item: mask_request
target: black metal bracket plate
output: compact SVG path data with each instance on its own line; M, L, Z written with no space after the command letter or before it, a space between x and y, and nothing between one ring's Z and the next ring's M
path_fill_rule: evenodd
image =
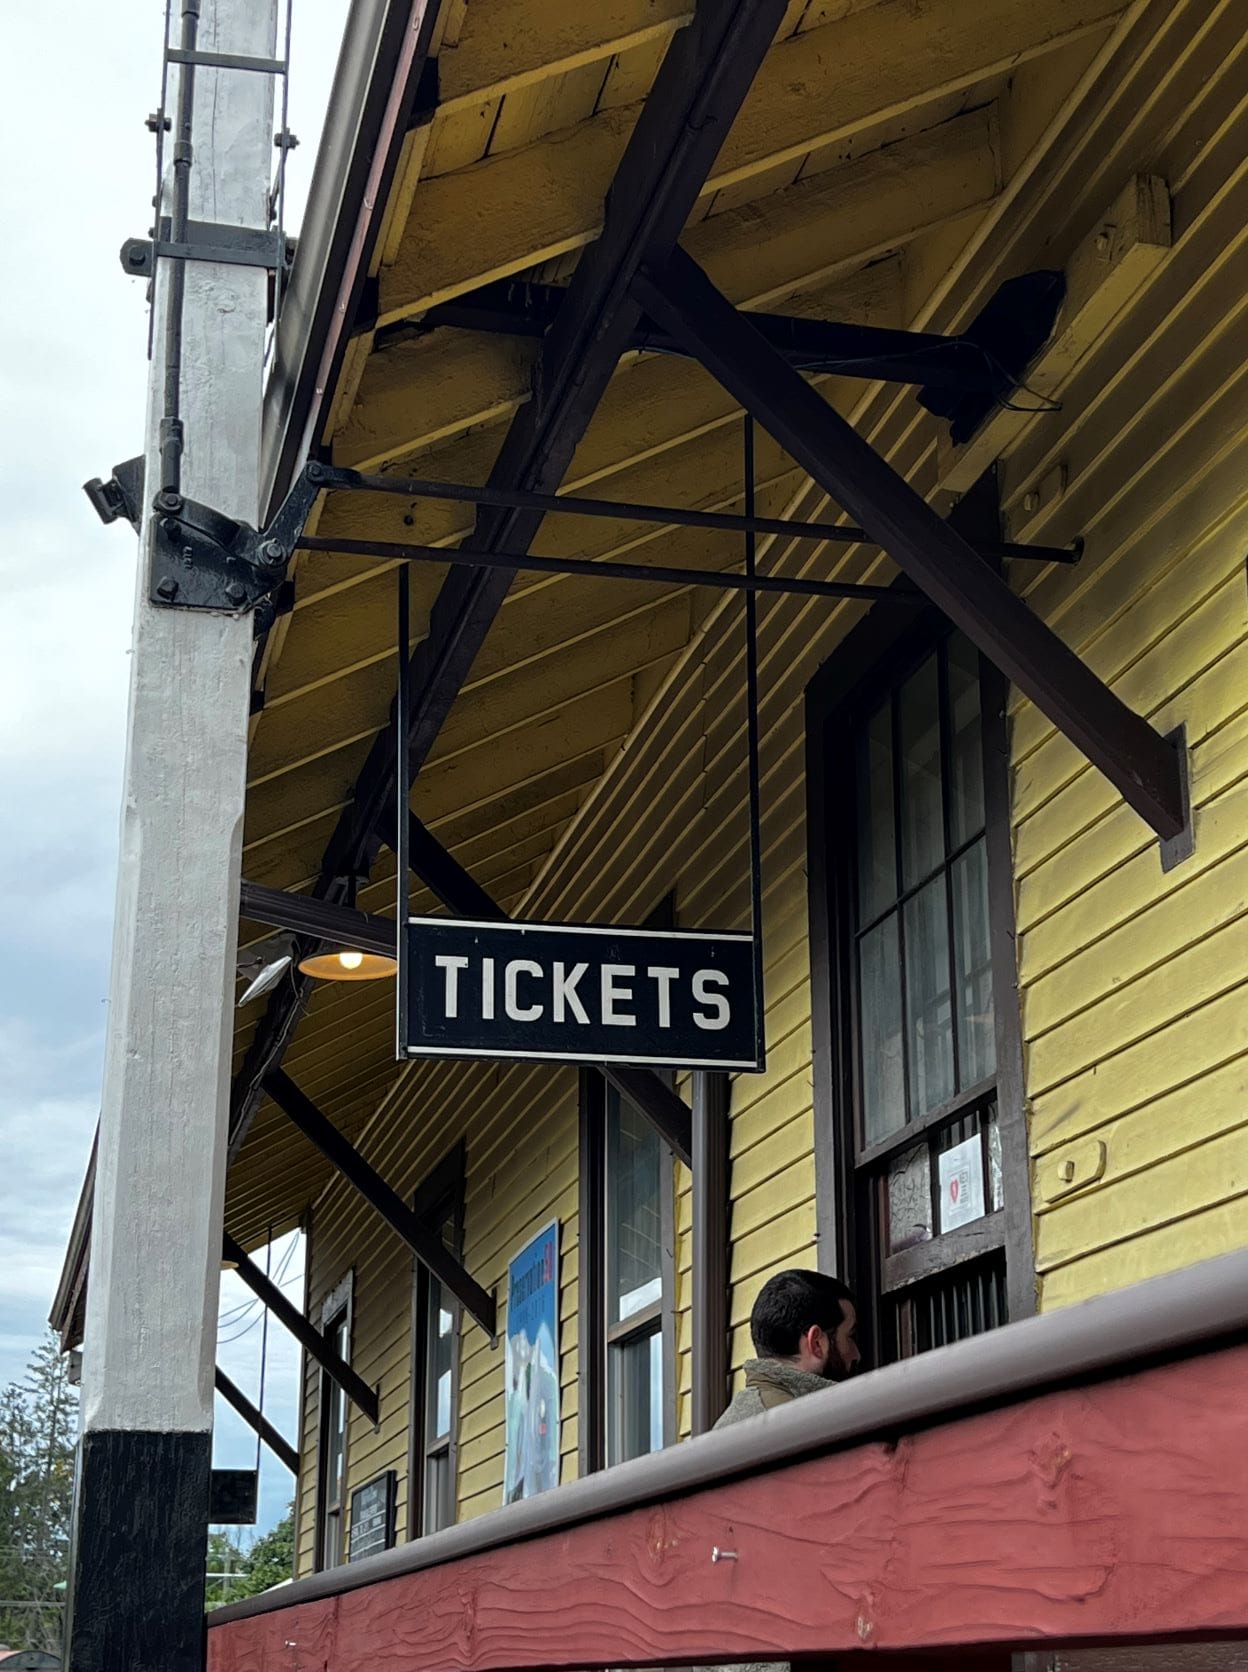
M125 516L137 533L141 523L145 473L145 461L141 455L114 467L110 478L106 483L96 478L84 484L84 490L103 523L109 524Z
M154 605L235 613L258 608L265 628L293 606L293 595L286 577L287 565L319 489L320 471L311 465L302 472L267 528L260 531L177 493L162 492L156 496L148 593Z
M149 577L149 596L154 605L235 613L255 608L282 587L289 552L274 541L262 539L255 530L197 502L164 491L156 497Z
M188 221L186 241L173 243L169 238L170 224L167 216L160 223L161 238L155 240L131 238L121 248L120 259L123 270L131 276L151 277L156 257L261 267L273 271L292 262L295 241L284 237L273 229L242 228L218 223Z

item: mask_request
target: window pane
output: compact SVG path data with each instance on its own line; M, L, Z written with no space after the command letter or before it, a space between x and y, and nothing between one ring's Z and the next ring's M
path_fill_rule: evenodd
M662 1297L661 1203L662 1143L651 1124L613 1093L607 1105L608 1281L609 1322L621 1322Z
M897 916L895 912L862 938L859 949L860 1035L864 1143L868 1146L890 1135L905 1123L905 1091L902 1037L902 1008Z
M423 1516L423 1531L427 1533L436 1531L451 1525L454 1520L453 1482L449 1448L429 1456L426 1461L425 1498Z
M648 1334L612 1346L609 1351L609 1405L610 1417L608 1443L609 1461L614 1464L660 1449L663 1444L663 1360L661 1331L657 1328Z
M948 926L945 877L943 873L906 903L904 921L909 1070L910 1116L918 1117L952 1097L954 1089Z
M929 1151L926 1144L921 1144L903 1154L891 1164L888 1174L888 1244L890 1253L933 1239L933 1211Z
M989 1163L990 1211L1000 1210L1004 1204L1003 1169L1000 1126L998 1111L993 1107L988 1128L988 1157Z
M951 843L954 848L960 847L984 827L985 819L983 794L982 745L978 651L959 634L949 641L948 660L951 759L949 765Z
M857 747L857 781L858 923L870 922L897 899L893 790L892 705L885 703L859 735Z
M993 987L988 922L986 847L982 838L953 865L952 876L955 949L958 991L959 1067L962 1086L971 1086L993 1074L996 1065Z
M899 695L900 715L903 885L912 888L938 864L944 856L944 842L940 766L940 719L936 660L933 656L902 686Z
M427 1389L426 1443L449 1434L451 1423L451 1402L453 1339L453 1314L442 1286L430 1277L428 1315L429 1325Z

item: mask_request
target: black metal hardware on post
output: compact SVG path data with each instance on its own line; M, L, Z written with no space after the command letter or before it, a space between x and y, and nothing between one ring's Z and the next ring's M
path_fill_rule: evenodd
M161 217L160 236L155 239L130 238L122 244L120 262L124 272L133 277L152 277L156 258L197 261L239 266L258 266L273 271L290 268L297 243L274 229L242 228L218 223L187 221L185 238L176 241L172 235L170 217Z

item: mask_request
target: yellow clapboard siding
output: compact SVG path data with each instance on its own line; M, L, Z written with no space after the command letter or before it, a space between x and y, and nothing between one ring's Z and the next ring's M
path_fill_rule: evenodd
M1243 786L1214 805L1238 816L1238 839L1232 852L1208 869L1171 878L1171 887L1153 904L1026 987L1023 1012L1024 1036L1033 1041L1044 1037L1070 1019L1099 1005L1107 993L1132 990L1134 983L1159 967L1170 968L1173 961L1248 912L1248 848L1244 848L1244 815L1248 810L1248 787ZM1209 822L1202 818L1199 827L1203 836Z
M1248 1050L1248 1010L1240 993L1233 989L1198 1009L1187 1011L1120 1053L1109 1063L1101 1062L1051 1091L1032 1098L1030 1127L1032 1147L1038 1151L1099 1128L1116 1116L1146 1106Z
M1220 931L1209 935L1136 980L1111 993L1026 1047L1027 1085L1035 1097L1070 1080L1092 1064L1105 1063L1167 1023L1242 983L1248 955L1248 915L1242 914Z
M1225 1251L1248 1245L1248 1194L1237 1197L1045 1274L1040 1283L1041 1309L1050 1310L1212 1258Z
M1122 804L1105 779L1090 766L1034 817L1015 829L1015 869L1020 881L1020 920L1024 927L1032 920L1021 912L1025 882L1033 870L1048 859L1064 854L1056 885L1062 891L1050 909L1105 872L1082 875L1072 862L1071 844L1103 822L1116 821ZM1149 718L1162 733L1184 722L1193 741L1193 793L1207 788L1202 778L1201 739L1216 732L1248 706L1248 650L1233 644L1223 656ZM1097 856L1109 866L1119 864L1149 835L1138 815L1131 827L1122 826L1124 846L1114 852ZM1224 761L1219 751L1217 783L1233 781L1236 763ZM1031 905L1037 917L1045 914L1044 898Z
M1150 846L1110 872L1019 938L1019 969L1028 1000L1028 1026L1040 1031L1050 1013L1056 1015L1062 1002L1058 991L1052 991L1051 1006L1048 988L1055 975L1077 960L1097 956L1121 933L1157 907L1172 910L1174 901L1183 899L1198 882L1235 859L1248 825L1248 784L1242 780L1199 807L1194 812L1195 852L1177 876L1163 872Z
M1177 1200L1187 1205L1193 1198L1185 1183L1181 1192L1161 1190L1152 1170L1176 1157L1184 1156L1235 1129L1248 1092L1248 1058L1240 1057L1163 1097L1097 1128L1090 1138L1103 1152L1103 1178L1091 1188L1070 1193L1062 1181L1065 1158L1088 1151L1089 1137L1055 1147L1037 1158L1034 1169L1036 1203L1040 1217L1064 1217L1068 1236L1078 1214L1093 1214L1104 1192L1130 1184L1143 1209L1162 1219ZM1114 1240L1106 1231L1112 1220L1112 1213L1104 1225L1085 1226L1081 1234L1090 1236L1087 1247L1099 1246L1096 1239Z
M1187 602L1176 615L1174 600L1164 600L1156 619L1162 635L1112 684L1116 694L1136 712L1149 716L1181 699L1182 691L1248 636L1248 621L1241 568L1218 581L1206 597L1199 598L1199 579L1188 571ZM1040 807L1086 769L1086 760L1066 738L1054 733L1015 772L1015 813L1021 822L1034 807ZM1128 627L1142 638L1149 625L1145 600L1128 614Z

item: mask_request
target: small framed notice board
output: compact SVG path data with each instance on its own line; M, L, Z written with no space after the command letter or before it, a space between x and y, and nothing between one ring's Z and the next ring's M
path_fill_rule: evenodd
M397 1474L390 1469L351 1493L348 1538L348 1562L354 1562L393 1547L395 1540L395 1511L397 1491Z

